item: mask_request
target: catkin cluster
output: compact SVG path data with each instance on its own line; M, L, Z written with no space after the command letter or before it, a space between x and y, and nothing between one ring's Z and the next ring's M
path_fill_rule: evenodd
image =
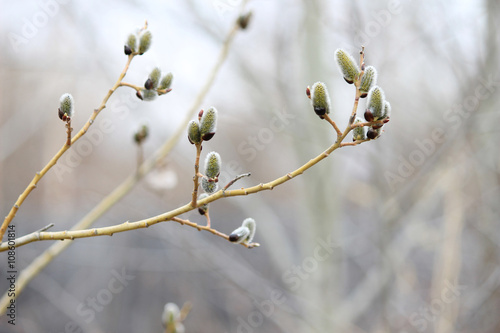
M364 113L364 117L367 122L379 122L368 127L367 132L364 126L355 126L353 132L353 141L359 141L369 139L374 139L380 136L383 125L389 121L391 107L390 103L386 101L384 92L377 84L377 70L372 66L365 66L362 63L362 71L352 56L344 50L338 49L335 53L335 60L340 72L343 76L344 80L349 84L354 84L359 91L359 98L367 98L367 107ZM326 85L322 82L316 82L311 88L307 88L306 92L311 101L315 113L322 119L327 118L331 108L331 102ZM355 123L362 123L361 118L356 118Z

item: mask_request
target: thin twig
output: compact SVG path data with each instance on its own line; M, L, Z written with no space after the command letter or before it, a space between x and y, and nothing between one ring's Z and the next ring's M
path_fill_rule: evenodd
M195 145L196 149L196 153L195 164L194 166L195 172L193 177L194 187L192 194L192 199L191 204L194 209L195 209L198 196L199 178L199 163L202 147L202 145L203 144L199 143Z
M129 87L135 90L137 91L135 92L140 92L142 88L136 85L129 83L125 82L121 82L119 86Z
M67 138L66 145L69 146L71 145L71 135L73 128L72 130L71 123L71 117L67 117L66 127L67 129Z
M327 115L329 114L326 114L322 116L323 118L324 119L332 125L336 132L338 137L342 136L342 133L335 122Z
M355 120L358 107L358 105L361 94L360 90L359 90L361 79L364 73L364 48L362 45L362 48L360 52L360 63L361 71L359 77L355 80L354 84L356 89L354 103L353 108L350 119L349 120L349 125L350 123L351 127Z
M242 178L251 176L251 173L246 173L237 176L232 180L222 189L223 191L224 192L237 181Z
M200 231L202 230L207 231L215 235L225 239L229 241L229 236L215 229L213 229L209 226L201 226L196 223L176 217L174 217L169 220L198 229ZM260 244L258 243L239 243L247 248L251 248L260 246Z

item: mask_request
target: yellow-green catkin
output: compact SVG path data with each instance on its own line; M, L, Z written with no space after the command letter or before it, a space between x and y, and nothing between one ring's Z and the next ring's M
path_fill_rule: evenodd
M210 152L207 156L205 160L205 175L209 178L214 178L218 176L220 172L221 164L221 160L220 155L216 152Z
M365 127L360 127L362 126L354 128L353 133L353 141L364 140L366 139ZM362 122L362 119L357 117L355 123L359 123Z
M207 156L205 160L205 176L207 177L202 178L201 184L203 189L206 193L211 193L215 192L218 188L218 180L217 178L219 175L221 167L221 159L219 154L215 152L210 152Z
M152 42L152 33L148 30L144 30L140 35L139 45L138 52L141 55L145 53L150 47Z
M385 96L383 91L379 86L375 86L369 91L368 95L367 108L372 113L374 122L383 118L384 107L385 101ZM368 120L371 121L373 120Z
M201 137L204 141L208 141L209 140L215 135L217 122L217 115L218 113L215 107L211 107L206 111L204 111L200 121L200 129Z
M134 34L129 34L129 35L125 44L124 50L126 55L130 55L131 53L136 52L137 48L137 36Z
M360 72L359 68L352 56L342 49L337 49L335 52L335 59L339 69L347 83L351 84L358 79Z
M382 119L385 119L390 117L391 109L391 104L387 101L385 101L383 115L382 114Z
M312 86L311 93L311 99L314 111L321 119L326 114L330 113L330 103L331 105L330 99L326 85L322 82L317 82Z
M63 115L67 117L72 117L74 113L74 100L71 94L67 93L65 93L60 97L60 101L59 114L61 120Z
M376 69L372 66L367 66L361 79L360 85L359 89L361 94L360 96L361 98L365 98L368 94L369 90L374 86L376 85L377 77L377 73Z
M169 89L172 83L173 79L173 74L170 72L164 76L163 77L160 83L159 89L165 90L163 89Z
M201 143L201 136L198 121L194 120L191 120L188 125L188 139L191 144L197 144Z
M152 81L151 82L152 87L148 89L155 89L158 87L160 80L161 76L161 72L160 68L156 67L155 67L150 74L148 78Z
M145 89L141 89L141 94L142 100L147 101L151 101L155 99L158 95L156 91L155 90Z

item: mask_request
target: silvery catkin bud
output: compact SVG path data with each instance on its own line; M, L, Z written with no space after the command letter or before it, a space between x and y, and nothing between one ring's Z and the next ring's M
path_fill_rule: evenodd
M198 122L194 120L191 120L188 125L188 139L191 144L197 144L201 143L201 136Z
M358 66L355 61L353 57L345 51L341 49L337 49L335 52L335 59L339 69L347 83L351 84L359 77L360 71Z
M202 178L201 185L204 191L208 193L214 193L218 188L218 180L217 178L219 175L221 167L221 159L219 154L215 152L210 152L207 156L205 160L205 176L208 178Z
M311 99L314 110L317 115L321 118L326 114L330 113L330 100L328 92L326 85L322 82L316 82L312 87L311 95Z
M214 178L218 176L220 172L221 164L221 160L220 155L216 152L210 152L207 156L205 160L205 175L209 178Z
M369 90L368 97L367 106L368 110L373 116L373 120L365 119L368 121L376 121L382 119L384 110L385 96L383 91L380 87L376 86Z
M229 236L229 241L236 243L241 243L249 236L250 232L250 231L247 227L241 226L240 227L234 230Z
M164 310L162 316L162 322L165 328L170 323L174 323L180 320L180 310L178 306L174 303L167 303L164 308Z
M361 94L360 96L361 98L365 98L368 94L369 90L375 85L376 85L377 77L377 73L376 69L372 66L367 66L361 79L360 85L359 89Z
M152 33L148 30L144 31L140 34L140 36L139 46L138 53L141 55L145 53L149 48L151 46L152 38Z
M251 243L254 237L256 230L256 225L255 220L251 218L248 218L243 221L242 226L241 226L233 231L229 236L229 241L236 243Z
M130 55L131 53L136 52L137 46L137 36L134 34L130 34L127 39L125 46L125 53L126 55Z
M201 185L203 189L206 193L213 193L217 191L218 187L218 183L213 181L211 181L205 178L202 178L201 183Z
M162 79L160 84L159 89L163 89L162 90L170 88L170 87L172 83L173 78L173 74L169 72L169 73L165 75Z
M198 206L198 211L200 215L205 215L208 210L209 206L209 204L203 204L205 205ZM201 200L209 196L210 195L206 193L202 193L198 198L198 200Z
M361 140L365 140L366 139L365 128L360 126L361 127L358 127L354 128L353 133L353 141ZM359 118L356 118L356 119L355 123L359 123L363 121Z
M64 93L60 98L60 106L58 110L58 114L60 119L64 120L65 122L68 117L70 118L73 116L74 112L74 100L71 94L67 93Z
M136 95L139 96L137 97L145 101L150 101L154 100L157 96L157 92L154 90L145 89L141 89L141 93Z
M385 101L383 115L382 114L382 119L386 119L390 117L391 109L391 104L387 101Z
M217 113L218 113L215 107L211 107L206 111L204 111L200 121L200 131L202 139L202 140L207 141L211 139L215 134L216 130L217 118Z
M151 81L151 85L148 87L145 88L148 89L155 89L157 88L160 81L161 76L161 72L160 68L157 67L152 70L153 71L149 74L148 81L145 82Z

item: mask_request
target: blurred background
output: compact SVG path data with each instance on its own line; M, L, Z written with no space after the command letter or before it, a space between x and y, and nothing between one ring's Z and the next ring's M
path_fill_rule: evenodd
M392 106L391 120L379 140L341 149L303 175L271 191L217 201L210 206L212 227L229 234L247 217L254 217L258 227L255 239L262 247L250 250L177 223L161 223L147 229L76 241L32 280L17 300L17 325L8 325L6 315L0 317L0 332L162 332L161 313L166 302L194 305L185 322L186 332L500 332L500 281L500 150L499 1L442 1L277 1L249 0L245 8L254 12L249 27L236 35L228 57L201 107L215 106L220 112L217 135L204 145L202 157L212 149L222 154L222 179L227 180L247 171L253 175L238 182L237 187L267 182L296 169L331 145L336 139L331 127L314 114L304 88L320 80L327 84L333 104L332 118L344 129L352 108L354 88L343 80L334 63L334 51L341 47L356 56L364 44L367 64L378 68L379 82ZM148 158L180 125L215 63L224 39L241 10L242 0L98 1L45 0L16 2L1 0L0 21L0 210L4 217L34 175L65 144L65 127L56 115L60 96L69 91L77 103L72 127L80 129L114 83L126 62L123 47L127 35L148 22L154 39L150 51L134 59L124 81L141 86L154 66L174 74L173 91L150 102L140 102L131 88L119 88L88 133L47 174L24 203L13 222L18 238L54 222L53 232L70 228L136 169L138 152L131 136L143 123L150 127L150 136L143 146ZM147 218L181 206L190 201L195 150L184 136L167 158L94 224L99 227ZM45 240L17 248L16 259L19 272L53 243ZM1 255L0 291L7 290L7 257L5 251ZM181 217L204 225L204 218L194 211Z

